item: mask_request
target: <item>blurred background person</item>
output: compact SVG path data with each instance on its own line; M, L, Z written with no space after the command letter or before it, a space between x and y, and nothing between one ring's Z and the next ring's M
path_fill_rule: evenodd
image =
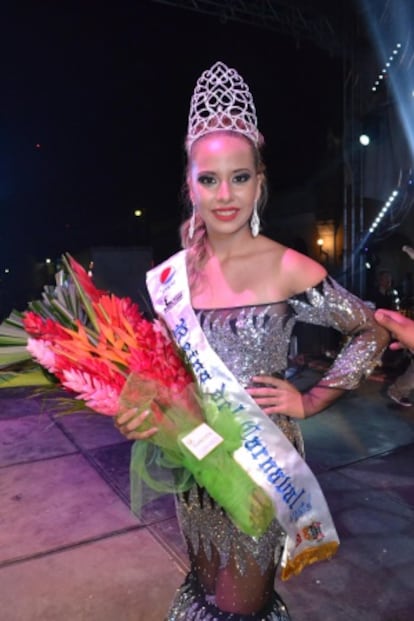
M403 309L403 314L411 318L414 318L414 285L413 274L412 270L406 272L402 280L400 289L401 291L401 309ZM402 251L406 253L414 261L414 248L405 244L402 248Z
M399 310L399 297L398 292L393 285L393 278L390 270L386 269L381 269L378 273L376 285L371 294L370 299L374 304L376 308L395 310Z
M388 388L387 393L388 397L398 404L404 407L410 407L414 404L411 398L411 394L414 388L414 353L407 348L404 364L405 362L405 367L403 371L397 378ZM401 248L410 258L414 260L414 248L405 245ZM411 308L407 300L404 305L403 315L410 316ZM411 299L412 292L408 290L404 292L404 300ZM411 329L411 322L403 325L409 332ZM412 284L412 280L408 280L407 282ZM399 326L403 326L400 322ZM402 341L404 343L404 336ZM384 306L383 308L388 308ZM397 336L399 340L401 339Z

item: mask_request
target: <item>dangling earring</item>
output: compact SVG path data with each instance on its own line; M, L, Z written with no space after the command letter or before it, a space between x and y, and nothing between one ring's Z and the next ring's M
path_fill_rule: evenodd
M194 234L195 230L195 214L196 210L194 205L193 204L193 209L189 224L188 235L190 240L193 239Z
M260 219L258 214L257 205L257 201L255 201L253 210L250 222L251 233L253 237L257 237L259 233L260 229Z

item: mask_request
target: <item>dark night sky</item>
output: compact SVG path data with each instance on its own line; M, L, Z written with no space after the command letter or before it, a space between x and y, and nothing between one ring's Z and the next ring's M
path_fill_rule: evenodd
M184 162L182 149L190 97L198 75L219 58L240 71L254 94L260 127L267 141L266 157L272 190L302 187L321 171L329 128L340 133L341 115L341 60L311 42L298 42L290 35L228 21L148 1L108 3L107 7L93 0L81 2L35 2L27 9L1 11L0 50L2 60L0 168L0 264L12 263L21 250L35 254L39 258L98 245L150 244L131 214L136 207L145 210L148 228L167 222L173 251L176 243L176 227L181 218L180 195Z

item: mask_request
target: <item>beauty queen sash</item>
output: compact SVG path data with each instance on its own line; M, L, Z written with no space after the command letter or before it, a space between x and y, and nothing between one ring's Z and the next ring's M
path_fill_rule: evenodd
M286 533L286 542L282 561L281 578L286 579L292 575L300 573L305 566L314 562L330 558L337 551L339 540L325 498L315 477L305 462L283 433L261 409L244 389L209 344L192 309L186 269L185 251L181 251L147 273L147 285L155 310L168 326L177 344L185 354L192 367L201 391L212 396L216 404L226 403L241 423L243 444L232 456L256 483L264 489L272 500L278 520Z

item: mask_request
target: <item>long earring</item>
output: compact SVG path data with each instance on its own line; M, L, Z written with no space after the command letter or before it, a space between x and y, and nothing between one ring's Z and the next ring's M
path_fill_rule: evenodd
M260 219L258 214L257 205L257 201L255 201L253 210L250 222L251 233L253 237L257 237L259 233L260 229Z
M194 234L195 230L195 216L196 210L194 205L193 204L193 209L189 224L188 235L190 240L193 239Z

